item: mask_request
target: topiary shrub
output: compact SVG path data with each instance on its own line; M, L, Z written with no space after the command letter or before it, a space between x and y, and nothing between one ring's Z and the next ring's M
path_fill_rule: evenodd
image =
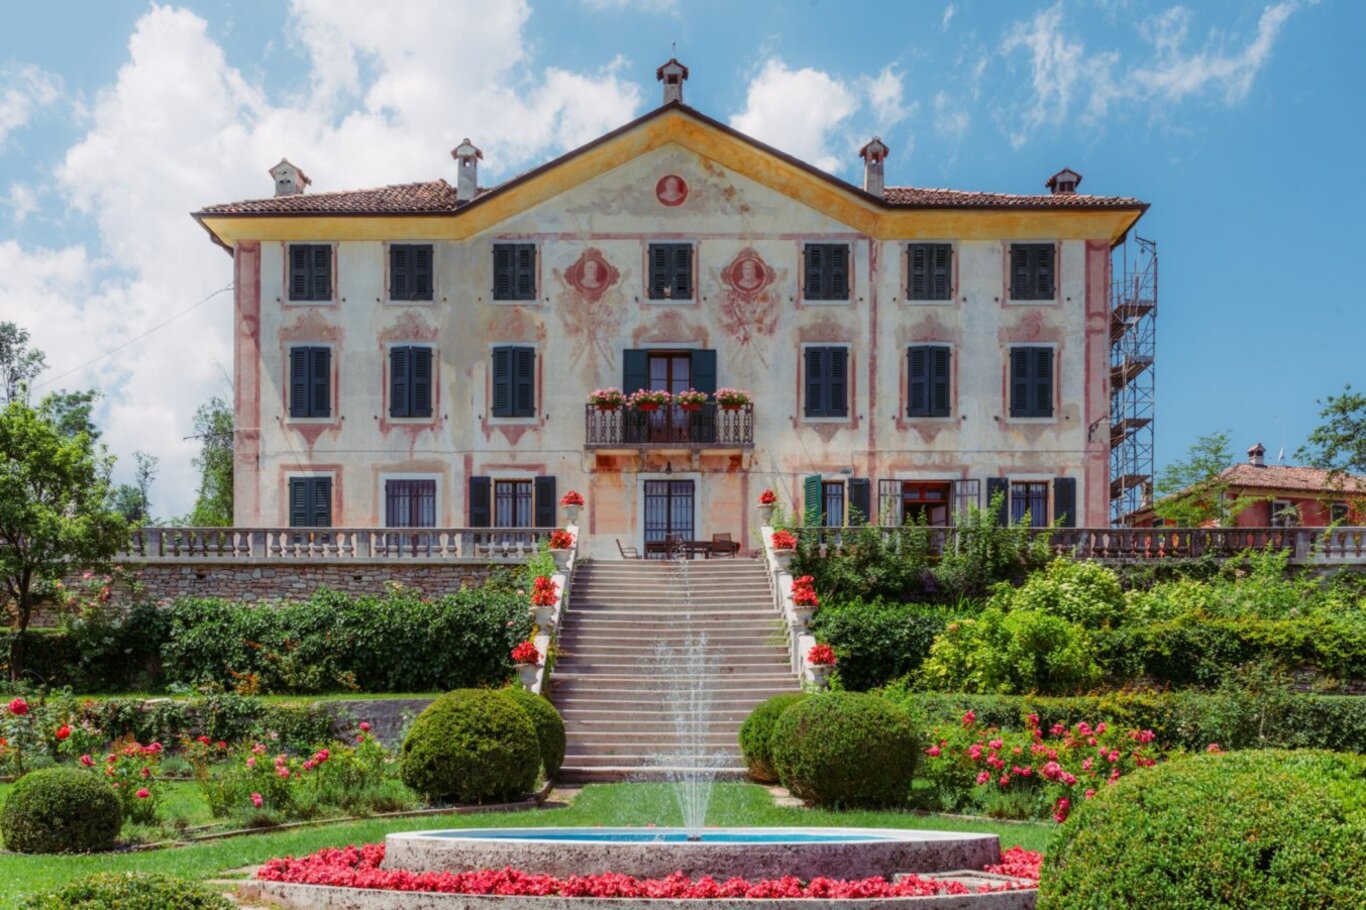
M1039 905L1042 910L1106 907L1147 907L1159 910L1248 907L1270 910L1359 906L1366 882L1366 757L1344 753L1266 750L1195 756L1166 764L1103 789L1079 806L1051 843L1044 863Z
M59 767L30 772L14 784L0 812L0 833L8 850L24 853L71 853L100 851L112 848L122 825L123 818L119 799L107 784L91 772Z
M55 890L30 897L21 906L22 910L233 910L234 905L221 895L213 893L197 883L158 874L137 873L133 874L97 874L75 881Z
M770 736L773 764L783 785L795 795L822 807L883 807L903 804L908 796L920 743L908 715L885 699L868 693L828 692L808 697L789 707L778 718Z
M511 686L500 691L520 706L527 714L535 728L543 773L547 779L553 778L562 764L566 750L566 734L565 725L559 713L547 699L518 686Z
M773 696L757 705L742 724L739 733L739 744L751 778L758 782L769 783L777 782L779 778L773 763L771 743L771 735L778 718L791 706L806 697L805 693L793 692Z
M430 800L470 803L513 800L525 797L534 786L541 759L535 727L526 710L502 693L492 690L461 689L436 698L416 719L400 751L400 774L405 784Z

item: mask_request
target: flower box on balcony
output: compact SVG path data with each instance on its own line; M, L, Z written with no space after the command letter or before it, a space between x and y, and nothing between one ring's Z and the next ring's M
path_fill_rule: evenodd
M621 409L627 401L625 394L620 390L614 387L596 390L588 395L588 402L603 411L612 411Z
M667 391L659 390L639 390L628 397L627 402L631 408L638 411L647 412L656 411L669 403L671 396Z
M697 412L702 410L708 399L707 393L689 389L674 396L674 401L683 412Z
M730 388L723 388L716 391L715 398L722 410L738 410L752 403L752 396L746 391Z

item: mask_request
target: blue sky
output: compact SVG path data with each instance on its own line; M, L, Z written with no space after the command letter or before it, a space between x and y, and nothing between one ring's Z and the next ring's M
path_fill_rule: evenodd
M654 70L675 48L692 72L686 98L693 106L852 180L858 177L855 150L875 132L891 146L888 183L1033 193L1062 165L1085 174L1084 192L1138 196L1153 204L1139 231L1160 242L1162 283L1158 357L1158 462L1178 457L1198 434L1229 429L1237 451L1257 440L1292 455L1317 420L1317 398L1366 379L1366 324L1355 217L1366 208L1361 149L1366 138L1366 4L1343 0L1178 4L1132 0L1024 2L691 2L684 0L564 0L560 3L297 0L154 6L135 3L7 4L0 40L0 318L25 324L49 356L48 388L98 386L106 391L99 416L124 477L138 447L163 459L153 507L162 516L186 511L193 497L191 417L200 400L227 392L231 366L229 295L218 295L141 340L133 340L230 282L230 259L209 244L185 213L204 203L269 194L268 167L285 154L308 171L317 191L453 175L448 150L466 134L486 150L485 179L504 178L618 125L658 103Z

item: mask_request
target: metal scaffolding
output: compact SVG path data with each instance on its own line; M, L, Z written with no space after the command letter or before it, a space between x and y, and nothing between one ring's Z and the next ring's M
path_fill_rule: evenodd
M1155 364L1158 264L1156 242L1134 235L1132 249L1128 238L1118 247L1112 264L1110 369L1111 389L1110 517L1112 526L1129 526L1135 513L1152 503L1154 464Z

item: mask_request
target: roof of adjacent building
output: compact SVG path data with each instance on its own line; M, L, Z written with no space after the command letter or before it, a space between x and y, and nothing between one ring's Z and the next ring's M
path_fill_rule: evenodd
M796 166L845 190L892 208L1057 209L1146 209L1147 204L1131 197L1110 197L1079 194L1015 194L897 186L888 186L880 199L867 193L863 189L759 141L679 102L671 102L651 111L633 121L555 159L492 188L481 188L476 201L500 194L538 174L563 163L612 138L671 111L681 112ZM453 214L471 204L457 202L455 189L443 179L349 191L295 194L205 206L196 216L271 215L378 215Z
M1259 466L1241 462L1226 469L1219 474L1220 481L1239 488L1280 490L1319 493L1351 493L1366 492L1366 477L1333 473L1325 469L1304 466L1270 465Z

